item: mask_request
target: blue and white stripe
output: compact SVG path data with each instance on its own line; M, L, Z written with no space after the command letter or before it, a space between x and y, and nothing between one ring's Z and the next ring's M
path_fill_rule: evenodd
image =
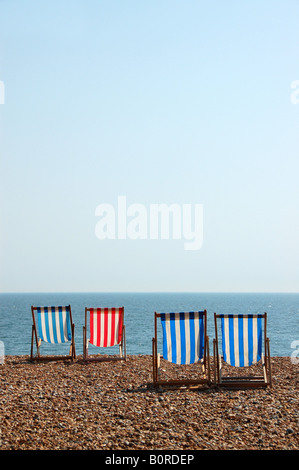
M70 311L69 307L61 306L55 307L37 307L38 328L38 332L41 339L46 342L55 344L67 342L71 340L71 332Z
M263 315L255 314L257 315L234 315L218 315L221 319L222 335L222 341L223 357L224 361L233 366L240 367L249 366L256 363L261 359L262 349L262 321Z
M180 312L178 313L161 313L161 320L163 335L163 358L171 362L178 364L191 364L198 361L203 357L204 351L204 327L203 312Z

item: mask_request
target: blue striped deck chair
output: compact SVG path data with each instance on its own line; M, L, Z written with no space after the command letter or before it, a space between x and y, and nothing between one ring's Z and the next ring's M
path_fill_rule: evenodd
M207 312L205 311L169 313L159 313L155 312L155 335L153 339L153 382L154 386L172 385L181 386L210 385L210 379L209 337L207 337ZM162 333L162 355L165 366L169 362L176 365L175 370L172 368L171 378L167 377L163 378L160 363L160 353L158 353L158 334L157 327L158 317L161 321ZM188 373L188 365L197 364L192 369L192 374Z
M31 307L33 320L31 344L31 361L36 360L48 360L69 359L73 361L76 357L75 347L74 330L75 327L72 320L71 307L70 305L68 306ZM68 355L50 355L46 356L39 353L42 342L56 345L70 342L70 350ZM34 339L36 346L36 354L34 357Z
M215 338L213 342L215 367L214 381L216 385L231 387L254 387L267 386L272 384L271 377L270 351L269 340L266 333L267 313L261 314L218 314L214 313L215 331ZM221 332L222 355L219 354L218 337L218 324L220 320ZM230 367L230 375L224 375L224 366L223 362ZM236 368L245 372L238 376L234 373L232 368ZM258 371L256 365L260 365L263 375L257 375ZM255 366L255 373L253 370L252 366ZM250 367L251 369L251 375L244 375L250 373Z

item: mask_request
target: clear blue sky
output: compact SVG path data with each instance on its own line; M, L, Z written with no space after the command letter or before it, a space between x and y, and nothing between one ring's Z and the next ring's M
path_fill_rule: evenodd
M292 82L299 79L299 0L244 1L158 0L143 1L135 0L42 1L0 0L0 80L5 84L5 101L0 107L0 292L77 291L246 291L299 292L299 106L291 102ZM128 204L203 204L203 247L197 251L184 251L183 240L100 240L95 236L96 208L101 202L116 205L119 195L125 195Z

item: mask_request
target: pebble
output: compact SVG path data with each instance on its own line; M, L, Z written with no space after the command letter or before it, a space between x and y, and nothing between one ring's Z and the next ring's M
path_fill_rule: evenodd
M273 382L273 388L245 390L154 388L152 384L152 356L128 356L127 361L103 362L84 364L80 358L72 363L62 361L31 363L27 356L6 356L4 364L0 366L0 415L1 419L0 434L0 450L86 450L90 449L121 450L233 450L299 450L298 423L298 365L292 364L288 357L275 357L271 359ZM164 369L170 377L174 372L172 365L163 364Z

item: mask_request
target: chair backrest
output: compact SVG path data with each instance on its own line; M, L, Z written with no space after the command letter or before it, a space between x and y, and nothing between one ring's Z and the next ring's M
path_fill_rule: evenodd
M222 348L224 361L233 366L240 367L245 367L257 363L261 358L263 341L262 340L263 319L265 319L265 314L246 314L242 315L225 314L216 316L221 319L222 339Z
M96 346L102 347L106 347L113 346L118 344L122 341L122 337L124 318L124 308L123 307L119 308L90 308L85 310L90 311L90 343Z
M41 339L46 342L51 343L64 343L69 341L72 339L71 320L71 313L70 306L56 306L52 307L33 307L32 310L34 316L34 310L37 310L38 332Z
M204 343L206 323L205 311L199 311L197 312L161 313L156 315L161 316L161 320L163 335L163 358L175 364L191 364L200 360L204 354Z

